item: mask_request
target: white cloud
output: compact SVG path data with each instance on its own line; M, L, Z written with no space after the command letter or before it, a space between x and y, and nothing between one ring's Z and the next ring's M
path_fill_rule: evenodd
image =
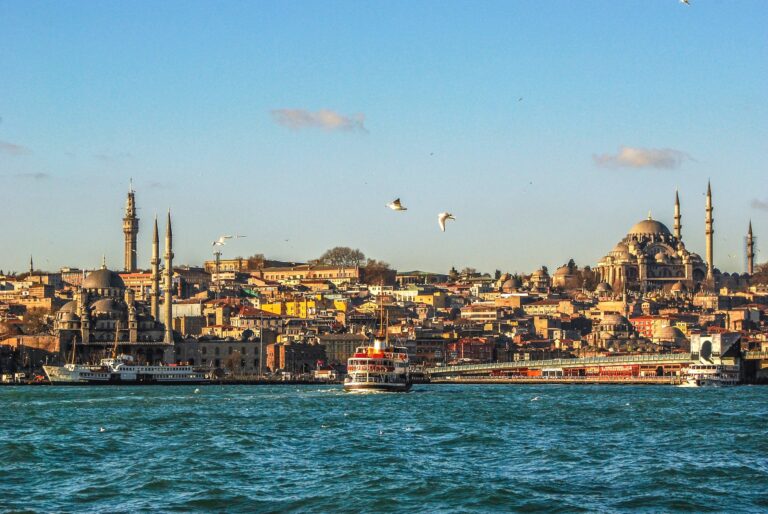
M678 150L665 148L661 149L638 148L621 146L617 154L611 154L593 155L593 159L596 165L603 167L615 168L620 167L642 168L673 169L680 167L683 161L687 159L691 159L689 155L684 152Z
M279 124L290 128L294 130L298 130L306 128L318 128L329 131L339 130L340 131L355 131L368 132L364 125L365 119L364 114L355 114L347 116L334 111L323 109L316 112L312 112L302 109L277 109L270 111L274 121Z
M764 201L759 199L753 199L751 203L751 206L756 209L767 211L768 211L768 201Z
M3 141L0 141L0 153L4 153L16 156L31 153L29 149L23 146Z

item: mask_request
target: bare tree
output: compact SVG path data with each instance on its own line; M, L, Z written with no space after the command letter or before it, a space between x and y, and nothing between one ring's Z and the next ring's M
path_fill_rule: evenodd
M328 250L318 259L322 264L337 266L360 267L365 261L365 255L358 249L352 249L348 247L335 247Z
M364 268L364 283L371 285L385 285L389 282L392 282L392 271L388 263L369 258Z

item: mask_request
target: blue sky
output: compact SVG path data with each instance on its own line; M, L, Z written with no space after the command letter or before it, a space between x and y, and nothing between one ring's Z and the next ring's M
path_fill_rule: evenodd
M400 269L446 271L451 266L528 272L543 264L553 267L572 259L592 266L648 211L671 227L675 188L680 190L686 246L704 254L704 191L711 178L715 205L715 265L729 271L743 271L745 230L751 217L758 241L768 234L765 149L768 138L768 2L691 0L690 7L675 0L506 2L118 2L0 1L0 218L2 225L0 269L25 269L31 252L38 268L97 267L104 253L112 268L122 267L121 217L129 178L133 177L140 209L139 264L148 267L151 217L172 208L177 262L195 264L210 257L210 240L234 232L248 235L224 248L224 256L259 254L286 260L307 260L336 245L353 246ZM457 219L441 234L435 219L440 211L451 211ZM383 206L398 195L410 210L396 214Z

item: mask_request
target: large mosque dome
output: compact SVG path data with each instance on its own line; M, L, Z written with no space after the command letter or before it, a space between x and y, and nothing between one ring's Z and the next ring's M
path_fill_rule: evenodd
M649 218L641 221L637 223L629 230L628 235L670 236L672 234L667 227L662 223L649 217Z
M118 289L125 289L125 284L119 274L105 268L102 268L91 273L82 281L82 288L88 290L98 290L115 288Z

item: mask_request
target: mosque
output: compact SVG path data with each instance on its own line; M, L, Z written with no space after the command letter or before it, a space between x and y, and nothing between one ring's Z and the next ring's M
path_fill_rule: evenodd
M81 285L73 292L73 300L67 303L57 312L54 327L58 339L61 358L67 362L96 362L114 352L131 355L140 363L154 364L173 361L174 336L170 324L160 323L160 270L158 226L155 219L151 263L151 289L149 305L136 299L133 291L127 287L119 274L108 269L103 261L101 269L92 272L84 278ZM132 272L136 270L136 238L138 231L134 190L129 189L123 228L125 239L125 271ZM165 321L171 319L173 262L171 218L169 211L165 239L165 267L162 274L164 295L163 305Z
M721 287L737 288L745 285L753 271L754 261L754 246L751 223L747 237L747 274L743 275L723 273L713 267L713 241L714 225L711 187L708 183L705 212L706 259L686 249L681 234L682 229L679 196L675 194L674 219L674 232L670 231L663 223L649 217L634 225L623 239L604 257L598 262L596 268L603 290L610 288L615 293L628 290L645 292L656 290L662 290L675 293L711 290Z

